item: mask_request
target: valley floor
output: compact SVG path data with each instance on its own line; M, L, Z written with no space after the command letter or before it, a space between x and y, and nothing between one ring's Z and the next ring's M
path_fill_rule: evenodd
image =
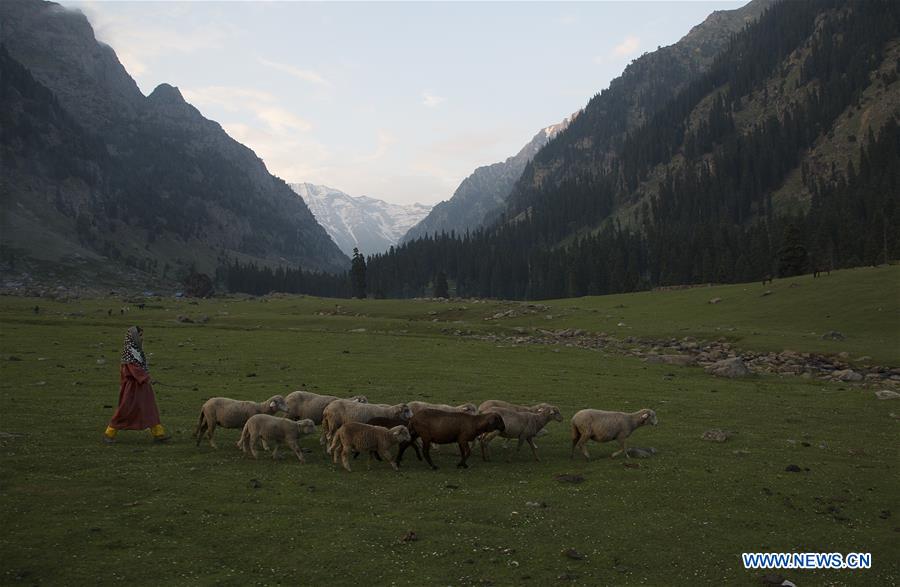
M352 583L428 585L513 584L756 584L769 571L800 584L894 584L900 580L896 543L900 524L900 452L896 441L900 400L877 400L875 391L895 389L890 369L900 367L900 267L880 267L758 284L745 284L538 303L338 300L299 296L231 297L194 301L168 298L51 300L0 296L0 582L33 584L134 583L304 584ZM540 463L495 441L492 461L483 463L477 449L467 470L456 470L456 447L446 446L436 456L437 472L408 456L399 474L383 463L357 463L352 474L330 465L313 437L306 438L307 462L244 458L234 446L239 430L218 430L219 450L196 446L191 436L202 400L212 396L258 399L299 389L340 395L365 394L374 402L392 403L417 399L454 404L497 398L523 403L545 401L558 405L565 417L537 441ZM119 347L128 324L142 324L163 420L175 434L171 445L152 445L148 433L122 432L118 445L104 446L99 438L117 400ZM829 377L756 374L734 379L713 377L701 369L647 358L694 350L714 341L740 354L809 353L866 373L883 366L885 376L848 384ZM570 460L569 417L583 407L630 411L652 406L660 424L635 431L633 445L658 449L650 459L610 459L615 446L589 444L592 461ZM745 571L741 552L872 552L871 570ZM701 439L712 428L731 433L723 444ZM589 346L578 341L602 338L610 343ZM836 330L844 340L821 336Z

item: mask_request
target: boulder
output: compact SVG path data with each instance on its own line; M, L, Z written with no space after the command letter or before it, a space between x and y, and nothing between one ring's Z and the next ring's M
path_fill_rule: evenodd
M900 394L894 391L888 390L880 390L875 392L877 399L882 400L896 399L900 399Z
M827 332L820 337L824 340L831 340L842 341L846 338L841 332L832 330Z
M727 441L733 434L732 432L719 429L711 429L706 431L701 435L701 439L713 442L722 443Z
M718 376L731 378L744 377L750 375L751 373L741 357L735 357L721 360L705 368L708 373Z
M840 381L849 382L857 382L863 380L863 375L854 371L851 369L845 369L832 372L832 378Z

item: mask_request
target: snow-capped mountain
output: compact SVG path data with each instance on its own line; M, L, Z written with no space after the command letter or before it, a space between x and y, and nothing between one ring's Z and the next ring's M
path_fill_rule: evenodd
M478 168L459 185L450 200L438 203L427 217L408 231L401 239L402 244L427 235L454 230L459 234L489 223L497 218L504 207L508 196L528 163L547 143L568 126L579 113L575 112L559 123L548 126L542 129L515 155L508 158L504 161Z
M325 229L342 251L351 256L354 246L366 255L384 252L397 243L408 230L428 215L432 207L420 204L404 205L393 204L380 200L364 196L354 197L335 189L326 186L307 183L293 183L289 185L306 203L317 220Z

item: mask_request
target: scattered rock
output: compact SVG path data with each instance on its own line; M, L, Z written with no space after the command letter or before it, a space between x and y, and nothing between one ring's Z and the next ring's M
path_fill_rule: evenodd
M802 472L802 469L798 466L794 464L789 464L785 469L786 472Z
M627 449L627 455L632 458L649 458L653 456L657 453L656 449L652 447L631 447Z
M731 357L733 358L724 359L716 362L706 368L706 372L716 376L731 378L745 377L751 374L749 370L741 357Z
M444 485L444 488L449 489L458 489L461 487L460 486L453 484L448 483Z
M11 354L8 358L9 361L22 361L22 359L16 356L12 355Z
M773 294L774 293L770 290L767 290L761 294L761 297L765 297Z
M419 539L416 532L412 530L410 530L400 539L402 543L403 542L409 542L418 541Z
M96 360L96 364L99 365L105 365L107 361L106 360L105 358L100 358Z
M257 479L254 478L250 480L248 484L250 488L257 489L262 487L262 483Z
M876 399L883 400L896 399L900 398L900 393L895 392L890 390L880 390L875 392Z
M526 506L537 508L546 508L549 506L545 503L547 502L540 501L542 502L534 502L528 501L530 502L526 502Z
M821 336L821 339L826 340L830 340L843 341L846 337L842 333L838 331L833 330L825 333Z
M568 548L562 552L562 555L570 559L577 560L584 560L587 556L573 548Z
M840 381L849 382L855 382L862 381L864 377L860 374L856 372L851 369L843 369L845 370L834 371L832 374L832 378Z
M721 302L722 300L722 298L718 297L714 297L707 302L710 304L717 304Z
M687 366L695 364L695 358L690 355L660 355L659 357L662 363L683 366Z
M735 450L731 452L736 456L741 456L739 457L748 456L751 454L750 451L744 450Z
M349 330L349 332L354 333L362 333L366 332L366 328L355 328L357 329L353 329Z
M890 510L882 510L879 515L879 518L884 519L888 519L892 516Z
M250 372L252 373L247 373L246 376L248 378L252 378L257 376L258 375L254 372Z
M582 483L585 479L582 475L574 474L559 474L554 477L557 481L562 482L576 484Z
M711 429L706 431L701 435L701 439L703 440L720 443L726 442L730 438L734 435L732 432L719 429Z
M179 315L176 317L176 321L180 323L193 323L193 320L189 317L185 315Z
M209 316L205 314L201 314L197 319L197 322L203 324L209 322Z

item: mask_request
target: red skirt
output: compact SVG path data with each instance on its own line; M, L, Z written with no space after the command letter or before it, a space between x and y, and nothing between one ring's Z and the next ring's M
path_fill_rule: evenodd
M118 407L109 423L110 427L117 430L142 430L160 424L160 417L154 394L150 382L150 375L137 364L129 363L120 365L120 377L121 383Z

